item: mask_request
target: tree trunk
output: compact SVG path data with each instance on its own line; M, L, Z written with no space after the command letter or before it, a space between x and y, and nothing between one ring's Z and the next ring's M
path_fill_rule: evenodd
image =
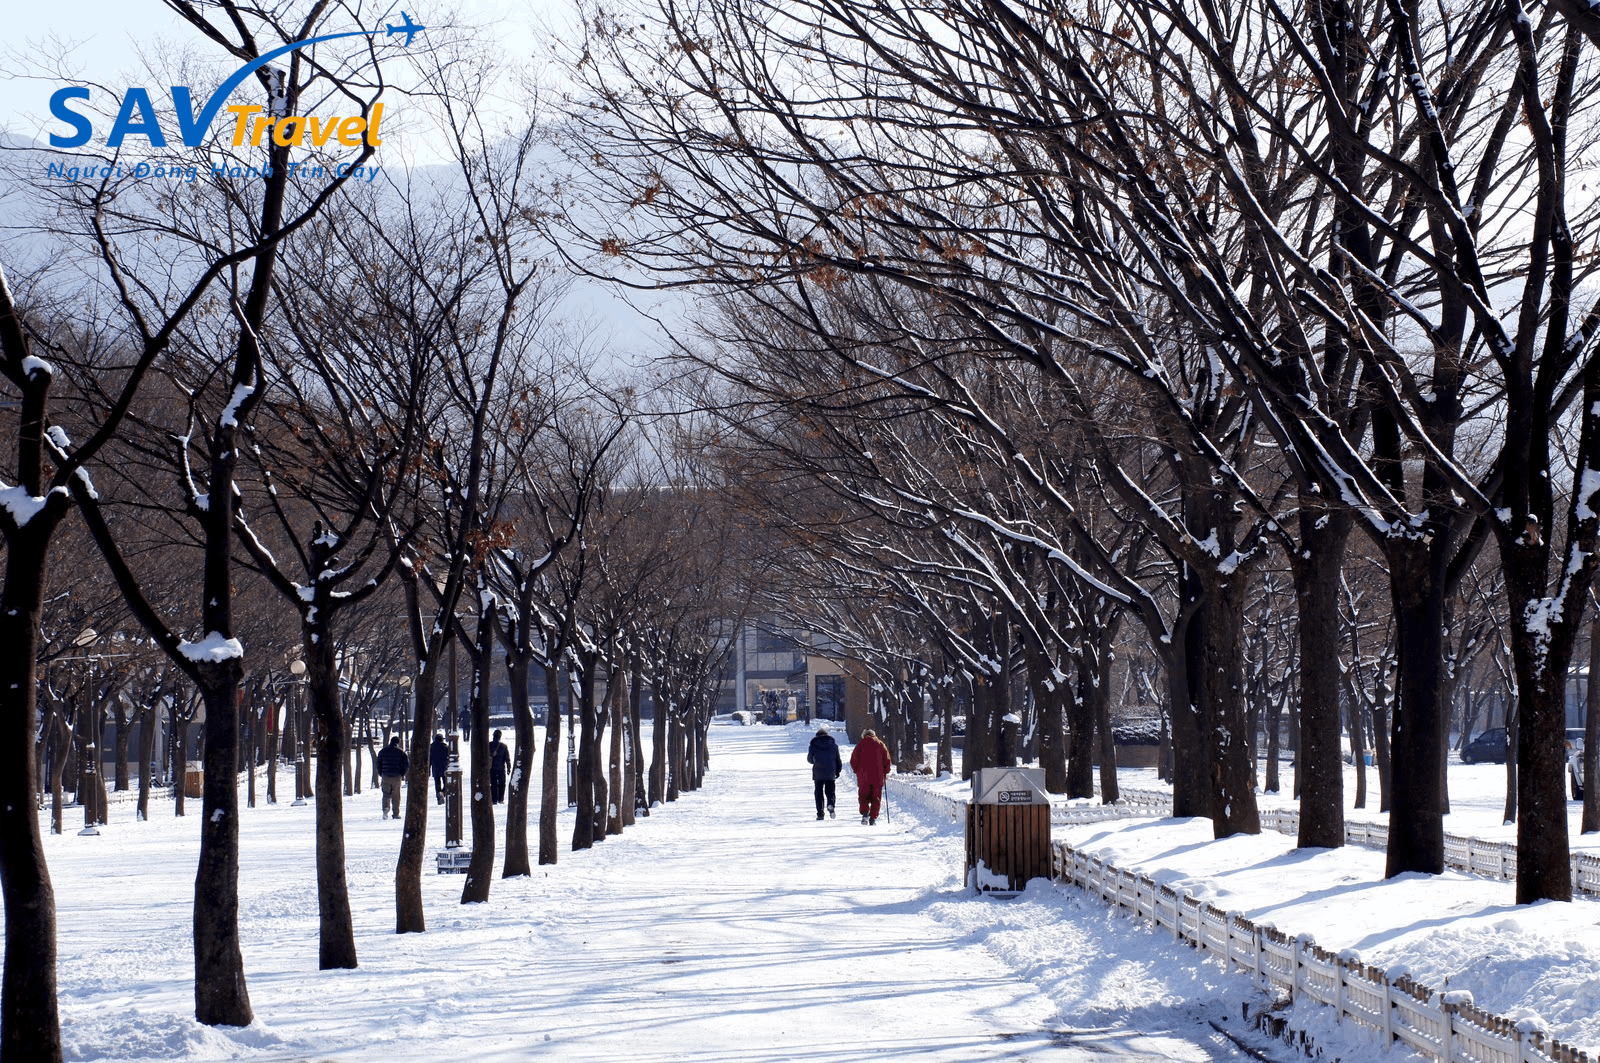
M1585 713L1585 743L1580 776L1584 794L1580 832L1584 834L1600 832L1600 772L1600 612L1598 610L1590 628L1589 676L1586 686Z
M461 898L461 904L488 902L490 894L495 854L496 836L490 776L490 690L494 643L494 612L490 605L481 603L474 647L471 654L473 671L471 710L471 773L469 811L472 839L471 855ZM486 602L480 593L480 603Z
M121 792L131 790L131 776L129 759L130 737L130 715L125 704L118 697L114 702L113 711L116 729L114 744L114 791Z
M1288 684L1282 683L1270 698L1267 716L1267 757L1266 774L1264 790L1268 793L1279 793L1280 787L1281 723L1284 694Z
M1367 726L1373 740L1374 766L1376 767L1379 787L1379 811L1385 813L1389 811L1390 793L1391 763L1389 743L1389 707L1391 692L1384 676L1388 673L1386 667L1379 672L1375 687L1375 693Z
M256 753L260 743L260 718L248 703L245 708L246 718L249 722L249 737L248 744L249 748L246 767L247 773L247 807L254 809L257 804L257 792L256 767L258 762Z
M47 762L49 738L53 734L54 720L54 713L52 708L44 708L36 712L41 722L32 750L34 777L36 781L34 796L36 808L43 809L48 788L48 767Z
M356 779L357 762L352 758L359 755L355 744L352 740L353 722L345 718L340 726L343 732L341 746L343 751L340 757L342 772L343 796L353 796L358 790Z
M624 669L619 666L612 669L608 686L609 716L611 729L609 747L609 795L604 817L606 835L618 835L622 833L623 779L623 740L626 729L626 712L627 682Z
M1115 737L1111 721L1110 690L1112 675L1112 637L1115 626L1109 625L1100 635L1096 658L1097 680L1093 689L1096 726L1100 748L1100 764L1099 779L1102 804L1111 804L1119 799L1120 794L1115 757Z
M0 886L4 894L5 928L3 981L0 985L0 1061L60 1063L62 1055L57 996L56 905L45 858L35 795L37 784L34 730L36 716L38 636L49 539L59 519L42 510L28 525L7 534L6 579L0 598L0 669L0 840Z
M248 1026L253 1018L246 985L238 925L239 827L238 789L236 779L238 692L242 662L236 657L225 661L202 663L200 687L206 713L202 759L204 776L200 847L193 906L193 931L196 1020L207 1025ZM227 596L207 578L206 591Z
M547 693L546 726L539 825L539 865L550 865L558 862L557 819L560 797L560 761L561 709L559 666L547 662L543 667Z
M1039 762L1044 772L1047 793L1069 794L1068 740L1064 702L1068 693L1064 683L1056 681L1047 660L1041 652L1030 648L1027 655L1031 686L1038 704ZM941 719L941 729L938 763L944 771L949 762L948 720ZM936 694L936 712L940 711Z
M652 682L652 754L647 801L651 808L657 807L665 798L666 786L669 727L667 705L661 681L656 677Z
M629 737L630 783L623 811L623 821L625 826L633 825L639 803L638 795L645 792L643 771L642 728L642 663L636 655L632 660L629 683ZM645 807L642 813L648 817L649 811Z
M179 714L176 697L169 709L169 727L172 762L169 771L172 783L175 817L186 816L186 776L188 759L188 720Z
M343 816L344 776L347 763L346 740L334 640L326 623L304 624L301 651L306 668L305 687L311 713L319 722L314 783L317 894L319 915L319 970L357 968L358 964L347 880ZM314 611L319 618L331 615L326 603L318 602Z
M1299 651L1300 733L1297 756L1299 787L1299 848L1337 848L1344 844L1341 672L1338 648L1342 645L1339 604L1341 567L1352 521L1348 508L1324 509L1316 504L1319 498L1301 493L1300 529L1304 555L1293 568L1298 614Z
M136 717L140 731L140 739L138 751L139 763L139 788L136 813L138 821L148 821L150 792L152 783L152 764L155 747L155 726L157 715L155 704L141 708L137 713Z
M677 800L680 794L680 788L685 777L684 768L685 749L683 709L676 709L668 715L669 729L667 749L668 757L667 776L665 786L665 797L668 802Z
M79 704L74 716L72 747L74 752L73 769L75 802L85 812L87 824L95 822L92 788L94 760L92 720L93 709L92 677L86 677L78 698Z
M1514 698L1507 713L1506 727L1507 737L1507 754L1505 762L1506 779L1503 824L1508 825L1515 823L1518 817L1518 799L1519 793L1516 749L1519 745L1520 713L1517 709L1519 702Z
M1013 656L1012 628L1008 616L998 614L992 622L995 656L998 666L991 691L990 709L985 740L987 756L984 766L1011 766L1018 749L1006 745L1005 717L1012 713L1012 672Z
M700 789L704 784L704 780L709 764L708 731L710 719L710 711L708 706L702 704L694 713L694 747L696 752L693 776L695 790Z
M1203 606L1197 606L1204 593L1204 588L1191 567L1184 563L1180 568L1178 583L1181 608L1189 611L1188 620L1175 624L1172 641L1182 650L1167 667L1173 774L1173 813L1175 817L1190 818L1211 815L1209 745L1204 742L1200 707L1204 650Z
M1439 875L1443 869L1443 785L1439 747L1445 741L1440 671L1444 656L1442 572L1433 571L1439 565L1427 543L1392 544L1388 551L1397 643L1399 697L1393 711L1390 730L1390 810L1386 878L1413 871Z
M1514 562L1505 566L1507 591L1513 608L1511 626L1518 691L1518 735L1512 751L1517 762L1517 857L1516 902L1523 905L1543 900L1572 900L1565 734L1566 683L1578 619L1551 619L1543 633L1518 619L1529 615L1531 601L1513 588L1515 583L1544 589L1545 572L1521 573L1523 557ZM1517 555L1502 545L1502 554Z
M70 731L59 713L52 713L50 717L50 731L49 786L51 794L51 834L61 835L63 831L64 780L67 768L70 745Z
M1207 744L1211 784L1211 812L1215 838L1260 831L1246 731L1245 709L1241 679L1244 674L1243 635L1243 613L1246 580L1242 571L1229 578L1219 578L1208 588L1204 606L1191 623L1198 621L1201 632L1201 662L1200 705L1203 737Z
M576 691L578 743L575 777L576 814L571 844L573 851L591 848L595 841L597 744L596 737L598 711L594 703L594 671L597 664L597 655L584 653L580 656L581 668Z
M1071 798L1090 798L1094 796L1094 762L1096 755L1095 733L1098 720L1098 709L1093 696L1093 667L1086 646L1073 655L1077 680L1068 709L1069 751L1067 770L1067 796Z
M955 694L953 687L947 682L941 682L936 691L936 710L939 714L941 723L936 763L936 774L940 776L953 774L953 744L952 740ZM1065 737L1062 730L1065 725L1059 699L1055 711L1056 742L1059 750L1063 747ZM1059 765L1062 775L1062 793L1065 787L1065 761L1061 759ZM1056 698L1060 698L1063 693L1057 683Z
M427 821L432 792L428 751L435 726L436 676L436 657L423 662L414 678L414 711L406 789L406 805L402 837L396 872L396 933L425 932L426 926L421 887L421 875L425 853Z
M1568 567L1555 608L1534 620L1536 608L1552 601L1543 597L1547 578L1548 550L1525 535L1512 542L1500 541L1511 622L1510 631L1517 692L1517 736L1511 751L1516 760L1517 824L1517 904L1527 904L1542 900L1571 900L1572 892L1569 839L1565 729L1566 684L1581 613L1582 601L1566 582L1578 578L1576 569ZM1572 557L1582 557L1582 552L1574 545ZM1585 424L1585 446L1591 445Z
M1367 786L1366 757L1364 729L1362 722L1364 711L1362 699L1357 688L1358 680L1352 680L1349 713L1349 732L1356 777L1356 791L1354 808L1362 809L1366 808Z
M279 713L280 707L273 696L269 693L266 708L267 718L265 738L266 746L267 780L266 788L268 804L276 804L276 784L279 756Z
M534 720L529 701L530 658L525 654L515 649L507 655L507 670L515 743L508 780L506 852L502 872L503 879L532 875L527 835L528 797L533 779L532 760L535 751Z

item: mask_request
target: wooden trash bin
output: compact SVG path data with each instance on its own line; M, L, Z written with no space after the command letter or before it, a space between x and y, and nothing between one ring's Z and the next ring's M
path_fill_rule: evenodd
M186 763L184 774L184 793L186 798L203 798L203 783L204 775L201 762L195 761Z
M974 799L967 805L966 832L966 881L980 893L1006 897L1021 893L1030 878L1052 878L1050 802L1044 787L1044 774L1041 769L1007 768L980 769L974 776Z

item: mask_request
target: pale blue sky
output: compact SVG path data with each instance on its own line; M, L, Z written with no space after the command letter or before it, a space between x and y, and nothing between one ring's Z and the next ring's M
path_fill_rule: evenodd
M49 116L48 97L66 82L13 76L42 48L54 50L50 38L73 45L69 56L76 75L100 83L139 84L123 78L140 68L140 52L158 48L164 40L205 49L204 42L157 0L7 0L7 39L0 43L0 130L16 140L46 142L49 132L68 133L72 130ZM552 33L560 33L573 17L573 0L382 0L370 7L372 25L398 21L402 8L423 25L446 18L482 26L509 61L547 52ZM609 338L614 354L630 362L659 344L659 329L605 285L580 281L569 300L573 310ZM378 160L387 167L444 162L428 150L429 136L387 136ZM647 295L630 297L629 301L674 320L681 314L681 299L665 294L660 300ZM97 127L95 141L101 143L108 130ZM518 96L509 82L504 96Z
M0 128L17 138L43 140L49 131L67 131L49 118L48 98L62 83L13 76L25 66L27 56L52 47L51 38L73 44L71 62L81 76L100 82L117 82L119 73L137 68L139 51L157 46L163 39L193 44L198 36L157 0L10 0L5 20L8 37L0 44ZM490 28L490 36L509 57L525 56L541 50L553 27L558 31L571 19L572 3L568 0L391 0L390 4L371 4L374 26L380 21L398 22L401 8L411 12L415 21L425 23L440 12Z

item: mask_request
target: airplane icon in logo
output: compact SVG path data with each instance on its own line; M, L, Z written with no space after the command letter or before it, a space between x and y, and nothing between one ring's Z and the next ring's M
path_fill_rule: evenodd
M427 27L415 23L406 12L401 11L403 24L399 26L386 23L387 36L392 36L401 33L405 33L404 47L409 47L413 37Z

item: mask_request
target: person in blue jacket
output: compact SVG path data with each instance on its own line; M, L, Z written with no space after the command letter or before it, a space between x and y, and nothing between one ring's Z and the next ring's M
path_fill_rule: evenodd
M821 724L811 742L808 749L807 761L812 765L817 819L823 820L825 806L827 816L833 817L835 813L836 781L842 771L842 763L837 743L825 724Z

